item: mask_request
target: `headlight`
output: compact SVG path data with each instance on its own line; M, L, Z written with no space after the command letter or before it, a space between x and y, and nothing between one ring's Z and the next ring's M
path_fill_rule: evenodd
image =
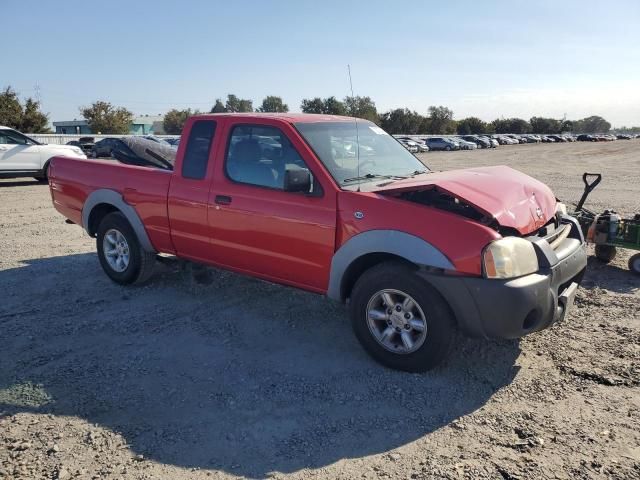
M556 207L556 212L558 212L565 216L568 214L566 205L565 204L561 202L557 202Z
M483 268L485 277L493 279L503 279L514 278L536 272L539 267L537 257L532 243L521 238L515 237L507 237L495 241L489 244L485 249L483 255Z

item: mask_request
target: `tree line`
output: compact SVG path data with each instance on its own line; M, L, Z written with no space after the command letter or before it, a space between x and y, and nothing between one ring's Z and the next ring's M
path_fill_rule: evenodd
M527 120L519 118L502 118L487 122L475 117L468 117L458 120L454 119L452 110L444 106L430 106L426 116L406 108L393 109L383 113L379 113L373 100L367 96L348 96L341 100L333 96L324 98L316 97L302 100L300 110L304 113L309 113L353 116L371 121L379 125L391 134L477 134L510 133L520 134L525 133L535 133L550 134L566 132L585 133L599 133L608 132L611 128L611 124L600 116L592 116L577 120L557 119L535 116ZM289 108L280 97L270 95L263 100L261 106L254 110L252 100L240 98L230 93L224 103L219 97L211 108L210 113L235 112L288 112ZM182 130L184 123L189 116L201 112L195 111L173 109L166 114L164 123L165 131L169 134L179 134Z
M600 116L592 116L577 120L557 119L535 116L527 120L519 118L501 118L488 122L476 117L468 117L457 120L453 118L453 111L445 106L429 106L425 116L407 108L399 108L379 113L374 101L369 96L347 96L341 100L333 96L324 98L316 97L301 100L300 110L304 113L311 113L352 116L372 121L393 134L450 134L535 133L550 134L566 132L583 133L603 133L611 130L611 124ZM21 104L17 93L8 86L0 95L0 124L28 133L45 133L50 131L48 127L48 115L41 112L39 102L29 97ZM128 109L103 101L97 101L90 105L80 108L80 112L93 132L107 134L127 134L134 115ZM280 96L267 95L258 107L254 109L253 101L230 94L224 100L217 97L209 113L236 112L289 112L289 107ZM171 109L164 117L164 129L167 134L180 134L189 116L202 113L198 110L184 109ZM640 127L624 128L618 131L632 132L640 131Z

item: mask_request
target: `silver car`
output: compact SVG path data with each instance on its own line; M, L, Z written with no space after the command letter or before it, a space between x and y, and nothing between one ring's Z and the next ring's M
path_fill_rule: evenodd
M478 148L477 144L473 142L470 142L458 137L452 137L452 140L459 144L461 150L473 150Z

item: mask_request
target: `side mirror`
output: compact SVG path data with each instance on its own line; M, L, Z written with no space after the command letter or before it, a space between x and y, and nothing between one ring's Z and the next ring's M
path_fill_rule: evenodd
M309 193L311 190L311 172L307 169L300 168L296 169L286 169L284 175L284 191L291 192L298 192Z

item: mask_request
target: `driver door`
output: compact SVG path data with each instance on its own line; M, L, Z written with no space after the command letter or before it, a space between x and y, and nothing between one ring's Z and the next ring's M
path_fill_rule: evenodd
M328 284L329 268L334 251L336 220L336 196L328 189L322 190L319 172L314 170L305 154L302 142L291 129L267 120L248 124L239 119L229 124L224 134L227 147L222 158L216 162L214 180L209 196L209 212L208 216L213 259L215 263L281 283L293 285L317 292L324 292ZM308 168L313 175L316 191L307 193L284 191L282 179L285 169Z

